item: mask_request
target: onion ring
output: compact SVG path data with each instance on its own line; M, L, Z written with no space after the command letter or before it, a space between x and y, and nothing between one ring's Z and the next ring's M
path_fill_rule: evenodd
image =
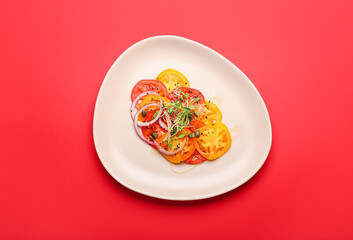
M147 104L144 106L139 110L138 110L136 114L135 113L134 121L137 121L137 126L141 126L139 127L145 126L149 126L157 121L160 117L162 113L162 109L159 110L158 114L157 115L154 119L149 122L143 122L136 120L138 119L138 115L145 109L149 107L156 106L160 107L161 108L161 106L160 104L154 103L149 103L151 104Z
M153 145L154 144L153 141L146 139L143 134L142 131L141 126L140 128L137 124L137 121L138 117L136 116L134 120L134 127L137 134L143 141L150 145Z
M159 123L162 128L167 131L167 133L162 141L167 141L168 137L169 137L170 131L172 129L169 129L172 124L171 119L168 113L164 110L163 111L163 112L167 122L167 126L162 120L160 116L159 121ZM164 127L162 125L163 123Z
M160 153L167 155L174 155L180 152L185 147L186 143L186 138L185 136L184 141L180 147L179 149L178 147L178 149L174 151L170 151L166 150L160 146L156 140L153 140L154 145L155 145Z
M134 100L131 105L130 109L130 113L133 120L135 115L136 115L136 111L137 111L135 107L138 101L143 97L147 95L154 95L158 96L160 101L160 105L162 105L162 99L158 93L153 91L147 91L140 93Z
M158 122L159 120L159 124L161 127L162 128L167 131L168 131L168 126L163 122L162 118L159 118Z

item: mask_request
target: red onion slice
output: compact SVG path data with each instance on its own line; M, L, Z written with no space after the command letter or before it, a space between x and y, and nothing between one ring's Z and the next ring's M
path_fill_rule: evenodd
M157 115L154 119L149 122L142 122L137 120L140 113L145 109L149 107L156 106L160 107L161 108L161 105L156 103L149 103L151 104L147 104L144 106L139 110L138 110L136 114L135 113L134 122L135 120L137 121L137 125L141 127L144 126L148 126L156 122L160 117L162 113L162 109L161 109L160 109Z
M162 99L158 93L153 91L147 91L140 93L134 100L131 105L130 109L130 113L133 120L135 115L136 115L136 111L137 111L136 107L135 107L138 101L143 97L147 95L154 95L158 96L160 101L160 105L162 105Z
M164 110L163 113L166 119L167 123L167 125L162 121L162 117L159 118L159 124L163 129L167 131L167 133L162 141L167 141L168 137L170 133L170 129L169 129L172 124L171 119L168 113Z
M159 120L159 124L161 127L162 128L167 131L168 131L168 126L163 122L162 118L159 118L158 122Z
M140 128L137 124L137 121L138 117L136 116L134 120L134 127L137 134L142 140L148 144L152 145L154 144L153 141L146 139L143 134L142 131L141 126Z
M178 153L185 147L186 143L186 137L185 137L183 142L180 147L179 149L178 147L178 149L174 151L170 151L166 150L160 146L156 140L153 140L154 145L155 145L160 153L167 155L173 155Z

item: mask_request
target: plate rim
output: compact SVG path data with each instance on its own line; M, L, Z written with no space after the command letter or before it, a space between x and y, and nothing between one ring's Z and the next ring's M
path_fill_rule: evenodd
M100 161L107 172L119 183L125 187L140 194L155 198L160 199L175 201L192 201L211 198L224 194L233 190L239 187L251 179L260 169L263 166L267 159L272 147L272 125L270 116L266 105L262 97L257 89L250 79L234 64L232 62L222 55L209 47L198 42L190 39L174 35L158 35L143 39L135 43L129 47L122 53L118 57L111 66L106 74L100 87L97 95L96 100L94 107L93 120L93 139L97 155ZM184 41L195 44L208 50L220 57L238 70L240 74L248 80L248 82L255 92L263 107L266 113L266 117L268 121L269 135L268 143L266 147L266 151L263 158L255 168L249 174L236 184L222 190L216 191L208 194L204 194L196 196L190 197L181 196L175 197L170 197L163 195L151 193L134 187L122 180L108 168L101 156L96 138L96 116L97 106L100 99L102 90L106 82L107 77L108 78L115 67L119 62L121 58L138 46L148 41L153 41L159 39L176 39Z

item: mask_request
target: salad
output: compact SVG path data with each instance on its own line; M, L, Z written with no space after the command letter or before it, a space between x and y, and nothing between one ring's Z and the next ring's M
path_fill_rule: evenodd
M181 73L173 69L167 69L160 73L156 79L146 80L141 80L134 85L131 94L131 99L132 103L130 109L131 116L133 120L135 131L142 140L156 149L170 162L176 163L198 164L208 160L214 160L220 157L228 151L231 145L232 141L228 127L222 123L222 115L220 109L213 103L209 100L206 100L203 94L198 90L190 87L188 79Z

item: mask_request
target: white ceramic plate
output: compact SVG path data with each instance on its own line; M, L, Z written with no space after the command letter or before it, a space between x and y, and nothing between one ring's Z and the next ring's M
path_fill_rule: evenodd
M260 169L267 157L271 146L272 137L270 119L265 105L260 95L252 83L238 68L225 58L211 49L196 42L184 38L173 36L157 36L140 41L129 48L117 59L108 72L101 87L96 103L94 115L93 129L94 141L99 158L106 169L116 180L126 187L143 194L158 198L174 200L194 200L212 197L229 191L239 186L248 180ZM162 71L169 68L173 68L183 73L189 80L191 87L198 89L203 93L206 99L212 99L221 109L223 116L222 122L227 125L230 130L233 141L230 150L220 158L214 161L207 161L187 171L178 168L189 168L186 163L173 170L169 162L141 140L135 133L129 111L131 103L130 94L133 87L140 79L153 79ZM184 173L175 173L182 170Z

